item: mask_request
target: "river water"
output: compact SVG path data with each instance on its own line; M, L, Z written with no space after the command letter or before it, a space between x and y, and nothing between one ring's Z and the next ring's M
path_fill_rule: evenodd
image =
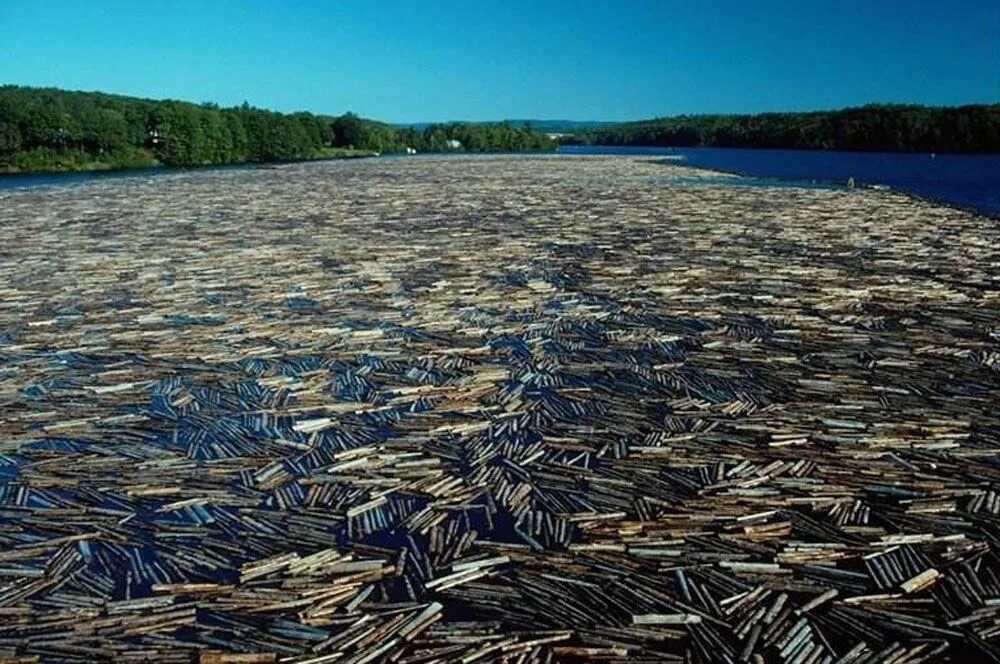
M567 154L611 154L667 156L676 159L678 164L738 173L759 178L771 178L807 184L844 186L851 177L858 186L884 186L950 205L971 208L985 214L1000 215L1000 155L930 154L716 148L687 148L584 146L565 146L558 151Z

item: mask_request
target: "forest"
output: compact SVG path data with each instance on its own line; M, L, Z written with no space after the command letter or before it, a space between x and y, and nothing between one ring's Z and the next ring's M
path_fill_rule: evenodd
M506 152L552 150L557 144L547 136L532 130L530 126L516 126L508 122L500 123L447 123L423 125L419 127L402 127L360 118L350 112L333 120L333 145L339 147L353 146L384 153L402 151L409 147L421 152L441 152L455 149L448 142L458 141L461 150L472 152Z
M401 128L347 114L337 117L302 112L285 114L246 105L231 108L169 100L158 101L118 95L0 85L0 172L30 172L84 170L162 165L183 166L282 161L405 151L408 147L421 151L459 150L479 152L553 149L554 144L549 138L524 127L456 123L427 126L421 129Z
M286 114L244 105L230 108L172 100L153 100L93 92L74 92L48 88L0 86L0 173L81 170L167 165L180 166L266 162L413 151L507 152L554 149L554 141L525 122L428 124L415 126L395 126L347 113L337 117L301 112ZM693 146L925 152L1000 152L1000 105L977 105L943 108L908 105L871 105L836 111L742 115L690 115L616 124L596 124L561 139L563 143L636 146Z
M912 105L871 105L843 110L795 113L770 113L751 115L690 115L631 122L584 131L565 139L565 143L634 146L691 146L876 151L1000 153L1000 104L953 107L932 107Z

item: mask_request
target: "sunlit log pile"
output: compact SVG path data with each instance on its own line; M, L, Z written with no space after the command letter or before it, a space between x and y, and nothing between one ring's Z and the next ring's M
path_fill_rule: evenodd
M881 191L761 187L635 157L393 158L182 173L0 191L0 662L271 662L869 662L996 661L1000 656L1000 237L998 221Z

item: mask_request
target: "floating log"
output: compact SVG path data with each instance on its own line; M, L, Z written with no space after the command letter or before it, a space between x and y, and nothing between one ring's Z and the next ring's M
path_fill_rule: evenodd
M99 179L68 186L0 190L0 648L3 662L519 662L868 662L1000 661L1000 408L1000 228L995 220L884 191L769 186L639 158L518 156L312 163Z

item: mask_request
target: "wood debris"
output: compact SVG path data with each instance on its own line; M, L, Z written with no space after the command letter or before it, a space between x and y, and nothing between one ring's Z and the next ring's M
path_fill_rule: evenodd
M697 173L636 158L482 157L314 163L98 180L72 186L0 191L0 543L0 662L268 662L915 662L1000 660L1000 233L996 221L887 192L701 185Z

